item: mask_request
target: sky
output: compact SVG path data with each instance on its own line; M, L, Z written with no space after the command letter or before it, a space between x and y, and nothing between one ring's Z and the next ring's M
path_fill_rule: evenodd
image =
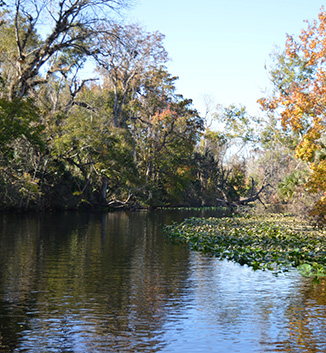
M317 18L322 6L326 5L326 1L316 0L176 0L135 0L134 6L128 13L128 21L139 23L149 32L158 31L165 35L165 47L171 59L167 66L170 74L180 77L176 84L177 92L188 98L193 99L194 107L203 114L205 110L205 96L210 96L216 104L227 106L231 104L240 104L246 107L248 112L253 115L259 114L260 110L256 100L266 95L271 86L265 66L270 63L270 55L276 46L285 49L286 34L297 36L307 25L304 20L312 21Z

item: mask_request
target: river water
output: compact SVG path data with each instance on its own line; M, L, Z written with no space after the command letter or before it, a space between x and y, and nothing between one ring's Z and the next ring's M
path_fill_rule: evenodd
M64 213L42 215L0 215L0 352L116 352L182 352L191 353L220 352L224 353L241 352L326 352L326 282L315 283L293 271L275 277L272 273L252 270L230 262L218 260L189 250L186 246L171 244L161 232L161 225L175 220L180 221L186 217L204 214L172 211L120 213L92 214Z

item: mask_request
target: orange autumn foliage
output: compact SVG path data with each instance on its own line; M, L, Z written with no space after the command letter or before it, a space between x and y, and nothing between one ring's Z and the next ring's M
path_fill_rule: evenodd
M160 112L156 112L152 118L152 123L155 123L164 122L168 119L177 119L178 116L176 112L174 111L169 107L170 108L164 109Z
M324 196L315 204L310 215L317 217L320 224L326 224L326 162L323 157L326 153L323 138L325 137L326 117L326 11L322 7L317 19L311 23L307 23L307 28L302 30L297 39L292 36L287 36L285 56L289 62L292 60L300 60L304 62L304 68L309 69L312 74L302 79L294 79L285 87L279 89L276 95L270 99L260 99L259 102L264 110L269 111L276 111L280 113L280 117L283 128L290 128L298 133L301 139L296 147L296 157L309 163L311 174L309 181L306 186L308 191L313 192L324 192Z

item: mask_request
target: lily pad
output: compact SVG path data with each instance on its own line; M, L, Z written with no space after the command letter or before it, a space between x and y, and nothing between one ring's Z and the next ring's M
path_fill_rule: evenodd
M326 234L322 231L318 231L305 222L286 215L269 215L268 217L256 216L213 218L189 218L180 223L165 226L164 231L171 240L187 243L194 250L213 255L221 259L227 259L252 268L256 270L270 269L277 273L296 267L303 276L326 276Z

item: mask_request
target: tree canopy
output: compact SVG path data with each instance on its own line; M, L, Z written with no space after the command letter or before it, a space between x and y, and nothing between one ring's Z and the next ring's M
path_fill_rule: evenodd
M312 192L326 192L325 179L326 175L325 148L325 135L326 72L325 47L326 33L326 12L322 8L317 20L307 24L298 37L288 36L285 51L279 58L277 66L272 73L275 90L271 98L266 98L259 100L265 110L279 113L283 129L290 128L296 136L298 140L295 150L296 157L308 164L311 172L306 188ZM326 199L324 195L316 202L311 214L319 218L319 222L325 222L326 210Z
M211 206L226 205L232 209L259 200L264 207L277 205L284 209L299 199L305 201L302 213L311 212L322 224L326 215L325 178L326 169L324 128L325 100L325 29L326 13L322 10L317 20L307 25L298 38L288 36L285 51L274 55L270 74L273 87L272 95L261 99L260 103L266 112L265 116L252 116L242 104L233 104L228 107L210 104L204 117L193 107L191 99L182 95L176 88L178 77L170 73L167 67L169 57L164 45L164 35L158 31L150 32L138 24L125 23L121 15L131 2L127 0L52 1L38 0L15 0L0 4L0 209L59 209L182 206ZM314 209L308 207L310 201L307 191L318 196L314 201ZM219 124L211 129L213 121Z

